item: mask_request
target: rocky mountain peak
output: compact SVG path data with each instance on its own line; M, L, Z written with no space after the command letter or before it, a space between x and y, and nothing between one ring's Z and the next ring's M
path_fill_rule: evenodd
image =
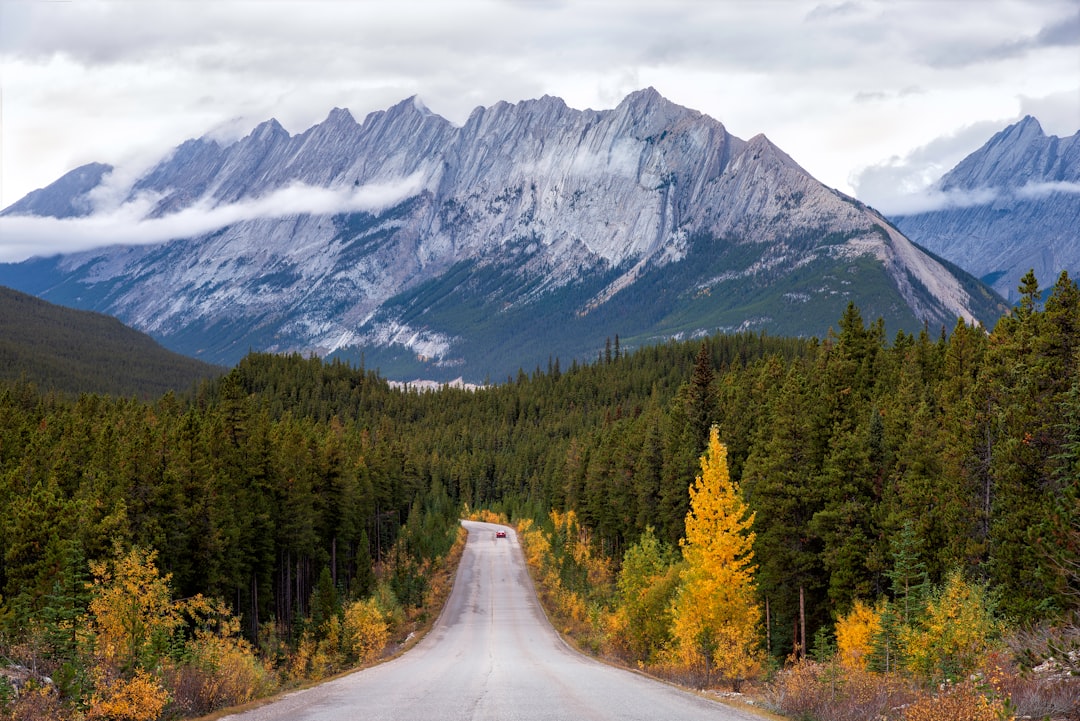
M1080 218L1080 131L1069 137L1047 136L1036 118L1028 116L998 132L941 178L938 188L965 201L946 208L894 219L898 227L916 242L983 279L1005 298L1016 299L1020 278L1031 269L1043 287L1055 282L1063 269L1075 273L1080 267L1080 238L1076 231Z
M1044 182L1080 179L1080 167L1076 164L1080 156L1080 133L1064 139L1056 136L1047 136L1038 120L1030 115L995 134L984 146L974 152L943 176L939 184L940 190L976 190L990 188L1020 188L1032 182Z
M321 123L321 127L339 129L351 129L359 125L349 110L343 108L335 107L328 114L326 119Z
M26 215L61 218L80 217L90 214L93 208L88 196L89 192L99 185L104 177L113 170L112 166L100 163L90 163L71 170L46 188L34 190L18 201L0 212L0 215Z
M256 126L248 137L251 141L263 143L271 143L283 139L287 139L290 135L275 117L263 122Z

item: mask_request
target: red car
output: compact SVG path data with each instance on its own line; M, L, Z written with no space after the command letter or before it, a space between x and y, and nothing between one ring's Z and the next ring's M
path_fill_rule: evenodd
M506 532L502 530L498 530L495 534L496 539L497 538L505 538L507 534L506 533Z

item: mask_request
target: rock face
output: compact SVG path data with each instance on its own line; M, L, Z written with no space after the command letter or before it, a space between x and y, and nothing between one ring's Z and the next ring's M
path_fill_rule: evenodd
M633 93L611 111L573 110L554 97L479 108L458 128L410 98L357 124L347 110L333 109L325 121L293 137L272 119L230 145L206 137L186 142L132 184L125 198L145 204L147 218L166 219L200 210L235 218L210 232L155 244L115 247L0 266L0 282L63 303L114 314L173 348L219 363L233 363L250 349L341 355L379 367L390 377L493 379L558 358L591 360L607 339L619 334L624 347L711 332L750 329L778 334L823 335L853 300L868 318L883 317L891 329L952 326L957 320L993 322L1003 309L999 299L965 273L922 252L874 211L815 180L764 136L736 139L715 119L669 102L651 88ZM3 212L45 215L90 208L97 183L66 181L72 175L109 179L96 165L73 173L28 197ZM317 191L336 200L295 211L272 207L279 199Z
M941 179L936 188L954 201L953 206L925 213L892 218L898 228L920 245L957 264L989 284L1003 296L1015 301L1021 276L1033 268L1041 286L1050 286L1064 269L1075 276L1080 267L1080 132L1066 138L1046 135L1037 120L1030 116L994 135L984 146L967 157Z

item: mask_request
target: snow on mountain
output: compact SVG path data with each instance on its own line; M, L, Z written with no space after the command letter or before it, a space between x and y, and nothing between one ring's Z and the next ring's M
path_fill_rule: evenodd
M403 373L476 379L553 356L587 357L606 334L642 342L735 328L822 335L851 299L896 327L951 326L956 319L993 321L1002 308L977 282L919 250L872 210L817 181L762 134L747 141L734 137L717 120L670 102L651 88L632 93L612 110L574 110L553 96L477 109L457 128L411 97L358 123L347 110L334 108L323 122L295 136L270 119L239 140L226 144L210 137L186 141L115 197L144 215L121 236L139 241L0 267L0 281L59 302L109 312L180 350L220 362L234 362L251 348L374 357ZM89 213L88 198L110 179L108 166L85 166L0 213L43 221Z
M897 227L920 245L959 265L991 285L1004 297L1015 299L1021 276L1033 269L1043 288L1052 284L1064 269L1074 275L1080 273L1080 150L1080 132L1066 138L1046 135L1036 119L1029 116L994 135L988 142L943 176L935 188L946 199L958 200L939 210L894 218Z

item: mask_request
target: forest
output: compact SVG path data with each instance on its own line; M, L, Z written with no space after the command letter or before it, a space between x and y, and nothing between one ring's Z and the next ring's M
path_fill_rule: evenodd
M392 387L373 370L293 355L251 354L227 374L152 401L40 390L25 380L0 384L0 649L10 668L0 679L0 702L9 718L149 719L188 717L371 660L433 602L438 573L460 544L457 518L486 508L547 539L548 549L526 546L534 568L558 550L571 554L554 575L581 594L575 616L606 634L592 649L613 649L630 664L671 666L680 628L674 617L648 637L629 638L626 599L647 589L664 616L693 558L692 490L704 474L730 481L743 530L748 590L756 672L763 677L806 659L827 659L850 647L861 617L862 651L876 669L899 607L925 621L950 593L976 594L999 630L1073 629L1080 588L1080 290L1065 273L1045 293L1029 273L1016 308L991 330L965 324L888 337L882 321L866 321L852 304L823 339L776 338L750 333L693 339L626 351L609 338L594 363L548 364L476 391L445 387L432 393ZM749 678L750 665L722 667L712 647L705 670L731 682ZM925 662L925 684L958 675L939 659Z

